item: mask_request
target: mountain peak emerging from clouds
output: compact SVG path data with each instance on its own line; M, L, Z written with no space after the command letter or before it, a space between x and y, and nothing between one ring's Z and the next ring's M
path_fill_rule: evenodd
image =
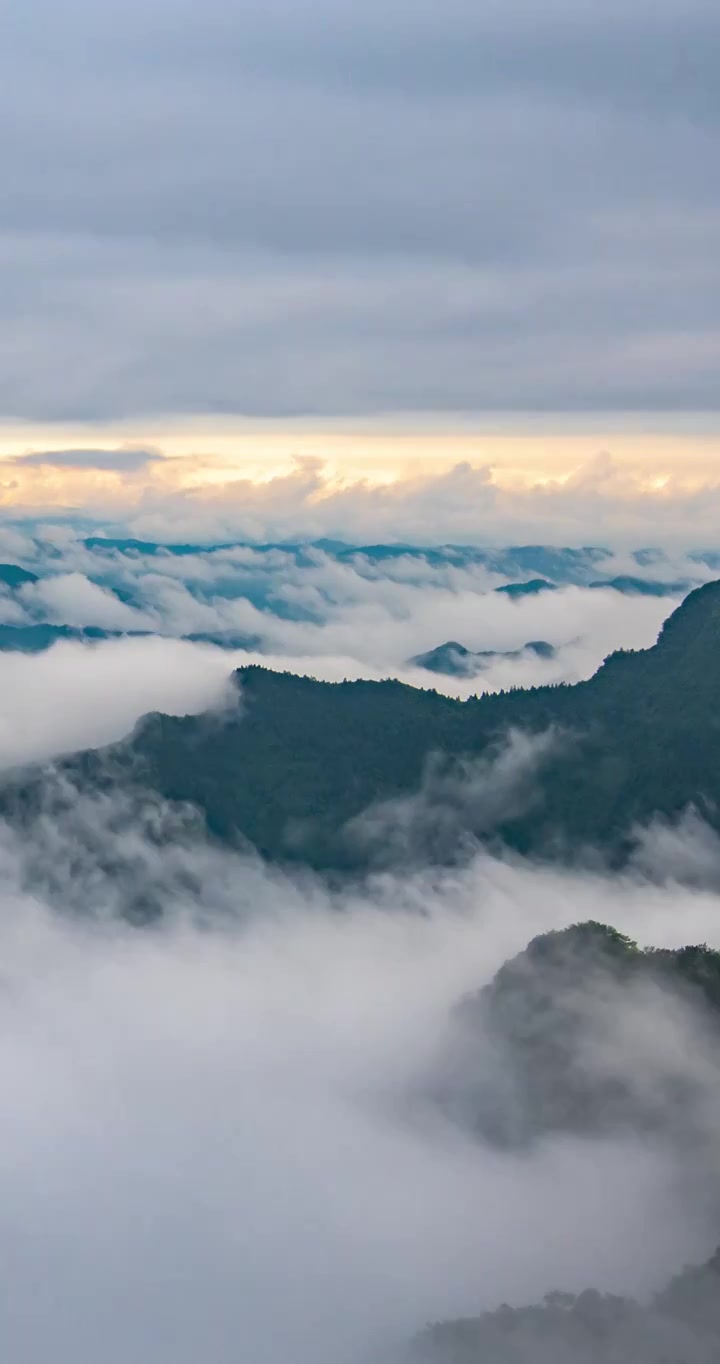
M653 649L614 653L589 681L474 697L465 702L395 681L329 683L251 665L235 673L240 705L219 714L181 717L155 715L140 723L131 741L66 762L66 775L85 783L138 782L167 799L197 805L215 836L232 842L247 840L268 858L357 871L392 861L453 860L480 839L545 858L582 859L593 853L621 863L637 854L639 828L651 821L674 821L693 808L720 832L720 727L716 713L720 682L720 582L693 592L672 616ZM28 779L5 784L4 804L10 810Z

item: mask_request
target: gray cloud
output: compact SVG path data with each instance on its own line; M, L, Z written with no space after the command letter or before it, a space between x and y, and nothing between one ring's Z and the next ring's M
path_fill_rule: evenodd
M713 5L672 0L651 7L556 3L538 10L521 0L506 5L373 3L215 1L201 11L179 0L108 8L42 0L31 31L17 5L0 58L0 108L5 139L0 151L6 207L0 253L3 306L0 406L9 415L77 418L184 410L266 413L524 408L715 408L719 277L714 250L720 207L712 173L719 106L714 66L720 23Z
M87 470L97 470L103 472L133 473L144 471L150 463L162 461L162 456L155 452L133 448L115 450L103 449L91 449L36 451L12 457L7 463L21 466Z

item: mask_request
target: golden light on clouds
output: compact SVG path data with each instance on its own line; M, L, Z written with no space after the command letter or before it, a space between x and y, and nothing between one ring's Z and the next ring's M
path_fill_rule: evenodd
M258 486L288 477L302 468L321 472L320 485L310 496L317 499L357 483L372 487L409 484L442 475L459 465L486 471L494 487L509 490L602 487L611 484L616 497L646 493L657 498L717 485L720 480L720 425L713 420L599 419L505 416L478 422L460 420L449 426L438 421L305 423L227 421L215 418L72 426L0 425L0 505L36 508L126 505L167 493L192 492L216 496L222 487L248 481ZM92 467L93 451L111 458L117 456L117 467ZM73 467L70 452L79 452L78 465ZM44 451L50 456L45 464L36 457Z

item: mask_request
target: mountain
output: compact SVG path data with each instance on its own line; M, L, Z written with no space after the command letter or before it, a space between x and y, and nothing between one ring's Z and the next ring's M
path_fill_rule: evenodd
M714 582L692 592L666 623L654 648L613 653L590 681L481 696L463 702L394 681L328 683L253 666L237 671L238 703L223 714L194 717L148 716L126 743L68 760L63 769L78 782L138 782L167 798L198 805L214 835L234 841L248 840L266 857L302 861L318 867L356 869L383 860L385 831L400 828L409 836L420 817L419 838L409 846L411 855L453 856L471 835L504 840L510 847L541 857L577 857L585 847L599 849L618 864L634 849L633 826L658 815L673 819L694 804L713 828L720 829L720 585ZM6 812L32 808L31 792L41 779L26 774L7 780L0 801ZM493 773L508 773L504 747L509 731L524 734L525 763L510 764L514 780L496 798ZM440 843L432 820L439 804L445 813Z
M705 1264L685 1268L647 1305L629 1298L589 1289L579 1295L562 1292L549 1293L541 1303L525 1307L504 1306L473 1318L439 1323L427 1328L416 1341L409 1357L427 1364L716 1364L720 1356L720 1249Z
M40 579L35 574L15 564L4 563L0 565L0 583L14 589L24 585L34 583Z
M591 921L537 936L522 953L505 963L486 987L462 1001L453 1014L447 1047L438 1062L434 1088L438 1101L464 1125L503 1148L527 1146L556 1132L592 1136L634 1131L656 1139L677 1141L685 1152L702 1144L709 1078L720 1081L717 1059L720 1036L720 953L700 944L675 950L643 949L610 926ZM676 1050L665 1044L664 1026L670 1026Z
M92 643L121 638L148 638L152 634L148 631L122 631L90 626L80 627L42 623L27 625L12 625L0 624L0 652L37 653L43 652L59 641L68 641ZM180 637L188 642L205 643L230 650L249 650L259 648L260 641L257 637L233 630L221 631L194 632Z
M512 583L496 588L496 592L514 598L536 595L543 592L557 590L557 584L541 578L536 578L524 582Z
M0 624L0 652L40 653L47 649L60 640L94 642L118 637L120 632L107 630L99 627L75 627L42 623L32 625L18 626Z
M668 1141L694 1176L708 1181L708 1194L714 1203L717 1179L715 1110L711 1100L720 1079L720 953L702 945L670 950L644 949L609 925L587 922L536 937L525 950L503 965L488 985L455 1008L448 1042L443 1045L430 1089L450 1117L471 1128L481 1140L518 1152L553 1135L592 1138L637 1136L658 1152ZM426 1364L668 1364L714 1364L720 1357L720 1249L706 1264L684 1270L647 1304L590 1289L577 1295L554 1291L533 1307L502 1307L472 1317L430 1325L416 1340L409 1356Z
M521 652L530 652L543 659L551 659L556 656L556 651L555 647L545 640L532 640L525 643L520 650L504 655L508 657L518 656Z
M312 541L253 543L238 541L211 544L193 543L165 544L125 537L112 537L94 534L83 539L83 546L102 561L122 556L160 558L166 557L191 558L244 550L258 557L279 552L294 559L298 565L316 562L318 552L341 562L361 561L377 566L410 559L434 566L485 567L490 572L511 580L503 590L514 596L522 596L568 584L616 587L619 591L645 591L662 596L690 585L651 580L630 575L603 580L598 576L613 559L613 553L607 548L589 546L578 548L533 545L492 548L456 544L422 545L403 543L351 544L337 539L322 538ZM639 567L656 569L660 574L669 561L661 550L638 550L630 556ZM689 555L689 560L709 564L713 555Z
M682 596L688 592L691 585L687 580L669 581L655 580L636 577L628 575L620 575L612 578L592 581L586 585L591 589L611 589L627 595L640 595L653 597Z
M591 589L613 590L626 595L641 595L654 597L683 596L690 588L691 584L687 581L667 581L643 578L630 575L620 575L613 577L586 581L581 584ZM495 591L515 599L536 595L548 591L556 590L561 583L542 578L536 578L523 582L515 582L496 588ZM560 582L577 581L577 577L568 579L562 577Z
M527 641L520 649L507 651L491 650L472 651L454 641L449 641L425 653L420 654L408 660L409 664L438 674L465 677L479 676L496 659L518 659L526 652L545 659L554 658L556 650L546 640Z

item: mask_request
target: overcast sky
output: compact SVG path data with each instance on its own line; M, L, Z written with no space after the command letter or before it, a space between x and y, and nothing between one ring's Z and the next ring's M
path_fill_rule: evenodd
M278 416L508 410L717 409L720 195L718 165L720 11L715 0L545 0L205 0L7 0L0 53L0 415L6 419L89 421L204 412Z

